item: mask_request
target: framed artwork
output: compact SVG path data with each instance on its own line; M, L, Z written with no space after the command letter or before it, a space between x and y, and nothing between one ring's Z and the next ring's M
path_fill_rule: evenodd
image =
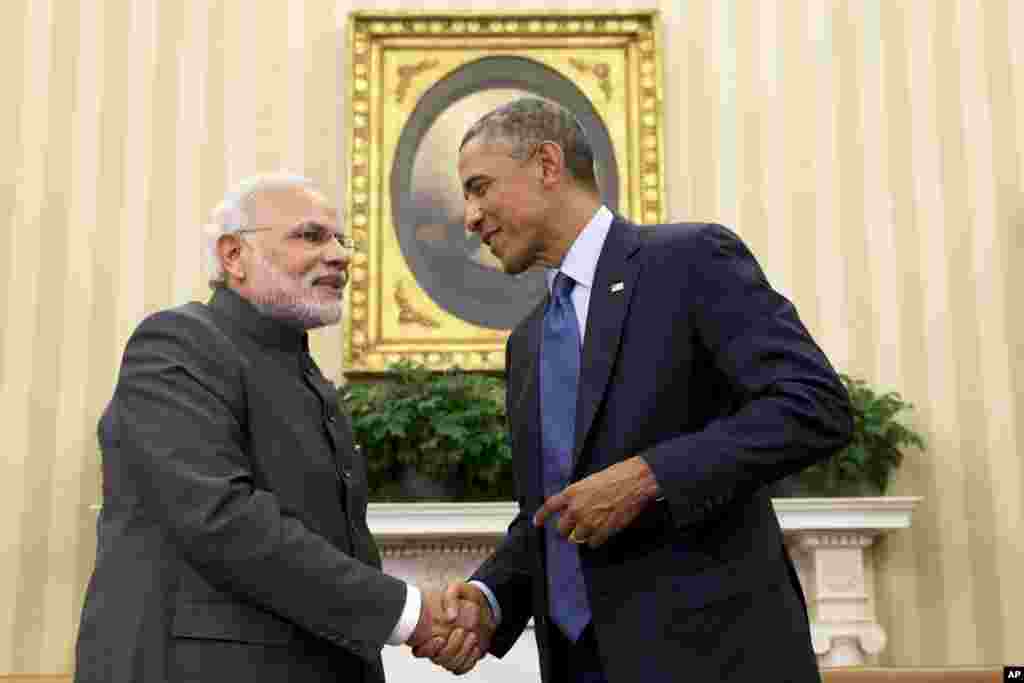
M406 358L439 369L501 370L504 366L504 344L510 330L545 296L544 274L539 269L510 277L478 237L463 229L463 193L457 172L458 145L467 129L486 112L527 94L556 101L577 115L594 149L602 199L611 209L635 221L652 223L664 220L661 71L655 11L608 13L433 13L359 11L349 15L349 112L347 226L357 244L346 302L344 364L348 374L383 372L392 363Z

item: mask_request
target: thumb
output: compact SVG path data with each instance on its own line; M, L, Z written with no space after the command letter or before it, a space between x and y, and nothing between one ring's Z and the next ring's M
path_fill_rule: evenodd
M453 622L458 618L458 602L465 594L467 586L464 582L452 582L447 588L442 596L442 609L448 621Z

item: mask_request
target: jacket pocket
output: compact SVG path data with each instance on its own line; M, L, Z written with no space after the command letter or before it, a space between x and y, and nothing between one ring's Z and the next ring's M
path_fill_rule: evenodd
M606 568L587 577L595 612L599 610L612 612L637 607L652 614L662 608L697 610L740 594L757 591L769 586L784 583L787 579L786 567L781 558L752 556L705 567L698 571L693 571L691 562L679 557L679 552L669 547L660 552L651 553L643 561L624 567ZM623 586L634 586L629 591Z
M287 645L292 642L296 634L296 626L264 610L234 602L217 603L187 603L179 604L172 623L172 636L186 638L220 640L266 645Z

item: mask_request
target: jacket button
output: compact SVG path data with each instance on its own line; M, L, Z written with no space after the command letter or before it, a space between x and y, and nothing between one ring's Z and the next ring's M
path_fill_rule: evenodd
M329 415L327 419L329 423L335 423L337 418L333 415Z

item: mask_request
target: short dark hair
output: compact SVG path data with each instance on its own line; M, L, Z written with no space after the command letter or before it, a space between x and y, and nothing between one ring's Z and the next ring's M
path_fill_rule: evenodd
M593 150L579 121L571 112L556 103L534 97L523 97L497 108L480 118L465 134L460 144L460 151L473 139L479 137L488 142L501 141L508 142L512 147L511 157L519 159L527 159L541 142L550 141L557 143L562 149L569 172L580 183L595 193L599 192L595 169Z

